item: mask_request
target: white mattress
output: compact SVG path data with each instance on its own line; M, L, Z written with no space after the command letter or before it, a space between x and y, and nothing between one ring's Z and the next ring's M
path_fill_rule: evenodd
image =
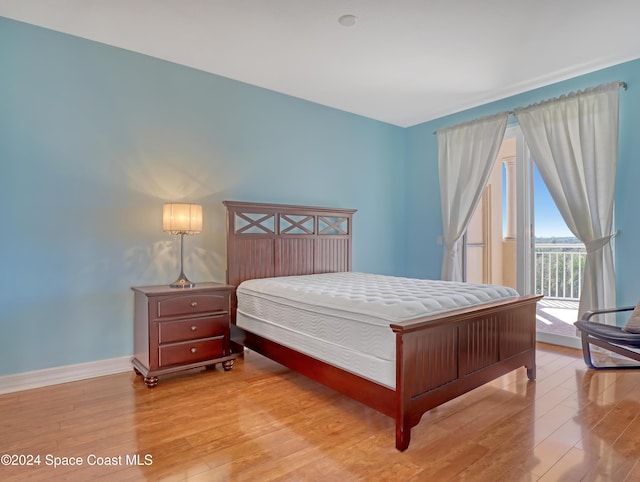
M392 323L518 296L516 291L508 287L403 278L352 272L258 279L245 281L237 288L238 306L237 325L246 330L384 385L395 389L395 336L389 326Z

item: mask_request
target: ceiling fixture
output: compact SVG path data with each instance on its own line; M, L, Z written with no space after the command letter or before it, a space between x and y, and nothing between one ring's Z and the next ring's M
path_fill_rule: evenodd
M356 25L357 21L358 20L356 16L351 14L347 14L339 17L338 21L342 26L349 27Z

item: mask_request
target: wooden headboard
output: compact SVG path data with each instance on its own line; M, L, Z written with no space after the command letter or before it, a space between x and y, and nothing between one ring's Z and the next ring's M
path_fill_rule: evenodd
M227 284L237 286L244 280L269 277L323 273L327 272L350 271L352 263L352 217L356 209L347 209L224 201L227 211Z

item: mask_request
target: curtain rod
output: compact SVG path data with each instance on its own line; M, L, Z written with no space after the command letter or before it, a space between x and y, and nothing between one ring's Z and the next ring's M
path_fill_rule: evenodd
M499 115L504 113L508 113L510 115L514 115L517 108L513 110L505 111L487 116L485 117L490 117L495 115ZM626 91L627 89L627 83L623 81L617 81L619 87ZM433 132L434 135L437 134L438 130L445 129L451 127L455 127L456 125L452 126L447 126L437 130ZM473 122L478 119L467 121L457 125L463 125L469 122ZM590 87L592 88L583 89L583 91L599 87L600 86ZM547 101L542 101L539 103L543 103ZM566 95L572 95L571 94L564 94ZM576 91L577 93L582 91ZM600 84L603 85L608 85L606 84ZM552 98L548 100L553 100ZM613 83L616 81L612 82Z

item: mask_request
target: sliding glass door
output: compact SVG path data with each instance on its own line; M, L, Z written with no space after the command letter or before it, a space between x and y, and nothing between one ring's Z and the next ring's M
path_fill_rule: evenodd
M519 125L508 127L488 184L465 235L465 274L467 282L498 284L513 287L521 294L544 294L544 299L539 303L537 322L537 338L541 341L567 346L580 347L573 326L577 313L577 298L582 277L580 247L567 235L567 230L537 172ZM563 246L571 241L572 246ZM536 236L537 231L544 236Z

